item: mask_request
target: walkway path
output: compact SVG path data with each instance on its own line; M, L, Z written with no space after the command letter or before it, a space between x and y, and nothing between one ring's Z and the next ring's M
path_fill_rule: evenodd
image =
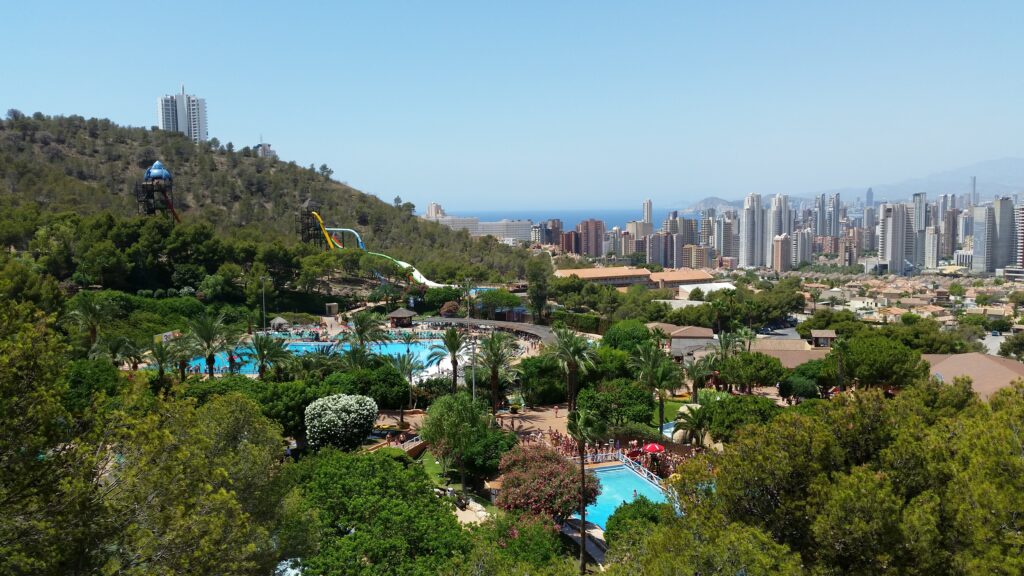
M605 554L607 547L604 538L603 530L595 524L587 522L586 535L586 553L599 567L603 572L603 565L605 562ZM560 531L578 544L580 539L579 530L579 519L571 519L564 522Z
M417 321L419 323L442 323L475 326L490 326L506 330L524 332L539 338L545 343L551 343L556 340L552 331L549 327L525 323L500 321L492 320L456 317L449 318L441 317L428 317Z

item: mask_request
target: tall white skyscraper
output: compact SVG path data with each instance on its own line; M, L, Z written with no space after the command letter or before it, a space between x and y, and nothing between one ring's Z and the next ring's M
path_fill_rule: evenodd
M771 203L765 217L765 265L774 264L775 237L782 235L787 235L787 240L792 232L792 219L790 211L788 196L779 194L771 199Z
M887 264L888 272L892 274L902 275L906 272L908 260L908 243L908 236L912 230L912 223L905 204L883 204L880 210L881 220L879 228L880 250L881 260Z
M652 205L652 201L650 199L646 199L643 203L643 219L642 221L649 224L653 223Z
M934 269L938 267L939 257L940 237L939 230L934 226L927 226L924 235L924 259L923 266L927 269Z
M179 95L168 95L158 98L158 125L161 130L181 132L194 142L203 142L208 139L206 105L205 99L185 93L184 84Z
M828 235L828 220L827 216L828 212L826 196L825 194L821 194L816 200L815 207L815 220L814 233L819 236L824 236Z
M836 193L829 198L828 211L828 235L832 237L841 237L841 202L839 193Z
M739 267L760 267L765 265L765 255L764 212L760 195L752 193L745 198L743 209L740 214Z

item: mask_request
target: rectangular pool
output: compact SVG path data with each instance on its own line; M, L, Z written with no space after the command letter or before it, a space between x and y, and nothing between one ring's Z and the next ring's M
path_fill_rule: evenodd
M637 496L644 496L655 503L666 502L666 498L661 488L642 477L625 466L615 466L594 470L601 487L601 492L595 503L587 507L587 521L595 524L604 529L608 519L620 504L631 501Z

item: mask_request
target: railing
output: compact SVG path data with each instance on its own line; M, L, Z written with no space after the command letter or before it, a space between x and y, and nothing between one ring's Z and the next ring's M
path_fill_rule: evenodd
M418 444L422 442L421 438L418 435L411 438L400 445L400 448L407 451L414 447Z
M591 464L609 462L617 460L617 452L613 453L606 453L586 454L584 457L584 463ZM568 459L578 464L581 459L577 456L569 456Z
M657 486L661 488L661 479L655 474L643 466L625 456L621 451L614 453L619 461Z

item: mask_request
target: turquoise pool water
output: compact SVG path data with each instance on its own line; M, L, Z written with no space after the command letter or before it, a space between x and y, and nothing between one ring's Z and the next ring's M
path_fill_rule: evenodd
M285 345L294 355L301 355L310 353L319 349L323 349L337 343L327 342L292 342ZM372 350L379 355L398 356L406 353L406 345L402 343L387 343L371 346ZM429 353L429 348L439 340L419 340L408 347L409 352L413 354L422 362L426 364ZM226 373L229 367L228 357L226 353L220 353L215 358L215 370L222 373ZM243 358L244 362L240 365L239 374L253 374L257 373L255 362L249 359ZM190 362L190 368L198 368L200 372L205 372L206 368L205 358L197 357ZM336 350L343 351L348 349L349 345L339 345Z
M666 498L661 489L623 465L595 470L595 474L600 482L601 492L595 503L587 507L587 521L596 524L604 529L608 519L620 504L634 500L634 490L637 496L644 496L654 502L665 502Z

